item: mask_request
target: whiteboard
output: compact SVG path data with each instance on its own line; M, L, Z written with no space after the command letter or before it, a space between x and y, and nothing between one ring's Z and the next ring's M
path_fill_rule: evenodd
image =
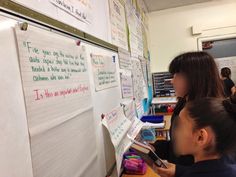
M106 41L109 41L109 33L110 35L108 24L109 18L108 5L108 1L106 0L85 0L81 1L75 0L66 0L62 1L62 0L57 1L53 0L13 0L13 1L18 3L38 12L69 25L70 25L96 37ZM77 7L80 13L83 13L88 16L88 22L83 21L75 15L73 15L77 13L72 13L60 7L55 5L55 2L61 2L62 6L62 7L66 6L71 9L73 8L75 12ZM86 4L89 8L84 8L82 7L86 7L82 4Z
M27 119L21 80L17 52L16 40L13 28L17 23L19 21L10 18L1 16L0 13L1 27L0 32L1 40L4 41L4 47L0 49L1 57L1 77L5 84L0 88L4 90L0 93L2 98L0 111L6 118L0 125L5 128L4 131L4 137L2 137L2 145L0 148L1 158L0 162L1 166L0 176L9 177L32 177L33 175L31 156L35 156L35 163L41 161L40 156L45 156L51 151L47 144L41 144L40 147L37 146L42 140L50 137L51 143L54 143L62 140L61 134L62 130L71 128L75 130L75 126L80 125L79 119L73 119L70 123L65 125L63 129L60 125L58 128L51 131L46 131L41 137L36 133L33 141L34 147L34 153L31 150L29 139ZM103 138L107 138L109 143L109 137L104 137L101 132L102 128L100 120L100 116L97 116L99 113L110 109L110 107L103 109L104 106L100 105L94 111L95 117L91 116L91 109L81 115L86 118L87 122L92 126L88 128L94 130L94 139L90 148L94 148L94 144L96 144L96 152L90 155L90 159L82 166L82 173L76 175L87 176L89 177L95 174L98 176L105 176L107 171L106 166L105 151L111 153L106 157L111 158L114 153L112 146L107 143L107 149L104 150ZM87 54L92 51L97 51L108 54L114 53L93 45L86 43L86 46ZM112 89L110 93L106 94L114 96L113 98L118 100L119 95L119 87ZM39 148L46 148L47 151L40 155ZM69 137L65 144L65 145L73 143ZM106 163L111 165L116 161L112 159ZM47 170L51 166L43 166L39 168ZM60 153L60 147L55 147L58 154ZM96 96L94 100L101 96L92 94L92 96ZM39 174L38 167L35 171L35 174ZM104 99L103 103L107 103L106 97L103 97ZM79 131L75 136L78 138L80 137ZM55 135L59 135L61 138L55 138ZM91 70L89 70L91 76L92 75ZM90 79L89 77L89 82L93 83ZM101 92L102 96L105 93ZM68 133L70 134L71 129ZM5 16L9 15L3 14ZM118 94L113 94L117 92Z
M96 91L96 89L92 72L93 68L92 69L91 58L91 53L98 55L104 55L112 57L114 56L116 59L116 63L117 77L118 77L119 71L118 54L115 52L110 51L102 48L97 47L97 46L82 42L82 45L85 45L87 49L87 53L88 63L90 75L90 85L92 93L93 104L94 110L94 114L96 130L97 140L97 146L99 154L98 158L102 169L103 174L100 176L104 176L107 174L103 172L105 172L111 169L111 168L115 162L115 151L108 132L102 125L101 119L101 115L109 112L116 107L119 106L122 101L121 96L120 80L118 79L118 86L103 90L99 91Z
M0 101L0 112L1 116L0 123L1 130L0 139L1 139L0 144L0 176L9 177L33 177L32 166L29 141L28 134L26 114L24 104L24 97L22 88L21 84L20 71L18 66L16 46L15 45L14 31L12 30L10 26L15 24L16 21L5 18L0 15L0 38L3 45L0 48L0 78L1 82L0 93L1 100Z

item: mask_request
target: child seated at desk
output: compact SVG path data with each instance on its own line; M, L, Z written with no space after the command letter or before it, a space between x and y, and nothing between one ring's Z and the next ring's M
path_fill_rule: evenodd
M158 174L163 177L174 177L172 176L181 177L236 177L236 164L230 164L228 160L225 157L229 155L235 154L236 148L236 100L234 96L230 99L225 100L214 98L205 98L190 102L186 106L180 113L178 121L174 125L173 136L174 134L174 145L176 154L181 155L193 155L195 163L189 167L182 167L175 171L175 165L173 164L167 163L168 169L161 168L157 168Z

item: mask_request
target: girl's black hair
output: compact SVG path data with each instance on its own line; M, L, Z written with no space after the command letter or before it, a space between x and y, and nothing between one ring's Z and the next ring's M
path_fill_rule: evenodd
M193 100L197 98L212 97L218 97L223 98L224 96L223 85L221 79L220 80L218 69L213 57L207 53L205 52L187 52L189 53L185 53L178 56L173 59L169 66L169 72L173 75L176 73L180 73L184 74L187 78L188 85L189 87L188 95L187 95L189 101Z
M236 152L236 94L229 99L224 100L217 98L206 98L200 99L193 101L188 102L186 105L186 109L188 113L190 118L194 120L196 129L203 128L208 126L211 127L215 134L216 138L216 142L215 147L213 151L222 155L232 154Z
M224 77L228 78L229 79L231 75L231 71L230 68L226 67L225 67L221 69L221 76Z

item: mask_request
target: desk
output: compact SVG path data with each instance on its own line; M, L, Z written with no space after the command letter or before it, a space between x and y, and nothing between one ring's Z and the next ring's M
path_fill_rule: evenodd
M133 175L123 174L122 177L161 177L158 175L148 166L147 169L147 171L145 175ZM156 131L163 131L167 133L169 132L171 124L171 116L167 115L165 117L164 115L165 127L161 129L156 129Z
M157 130L164 131L169 131L170 130L171 122L171 115L165 115L164 118L165 123L165 127L161 129L157 129Z
M174 106L177 102L177 98L175 97L154 97L152 101L152 107L151 111L152 109L152 114L155 114L155 110L156 106L161 105L170 105L174 104ZM161 114L163 114L162 112ZM168 114L167 112L166 114Z
M156 135L156 139L153 141L147 141L147 140L145 141L151 144L152 144L157 140L170 140L169 132L171 125L171 115L165 115L164 118L165 126L162 128L155 128ZM137 141L140 141L141 139L141 135L139 134L136 138Z
M176 104L177 102L177 98L175 97L154 97L152 100L152 104Z
M165 127L160 129L156 129L157 139L155 140L168 140L170 139L169 135L169 131L171 126L171 115L165 115L164 118L165 123Z
M147 171L145 175L131 175L125 174L121 176L123 177L161 177L157 174L148 166L147 169Z

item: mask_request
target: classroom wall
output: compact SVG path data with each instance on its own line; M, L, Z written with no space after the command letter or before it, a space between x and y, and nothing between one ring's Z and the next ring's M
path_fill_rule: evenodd
M14 21L6 20L0 16L0 24L3 24L0 28L0 38L5 47L0 47L0 66L2 66L0 70L0 78L1 82L0 95L0 134L0 177L33 177L32 165L31 156L29 136L28 131L26 114L24 104L24 97L21 85L21 79L20 75L19 64L16 59L17 57L17 52L15 46L14 30L5 29L8 24L10 29L11 23L13 27Z
M148 14L149 20L150 43L151 63L151 71L154 72L167 71L170 61L177 55L184 52L189 51L198 50L197 39L208 36L222 35L229 34L236 34L236 0L217 0L215 1L176 8L153 12ZM192 35L192 26L199 29L203 33L200 35Z

